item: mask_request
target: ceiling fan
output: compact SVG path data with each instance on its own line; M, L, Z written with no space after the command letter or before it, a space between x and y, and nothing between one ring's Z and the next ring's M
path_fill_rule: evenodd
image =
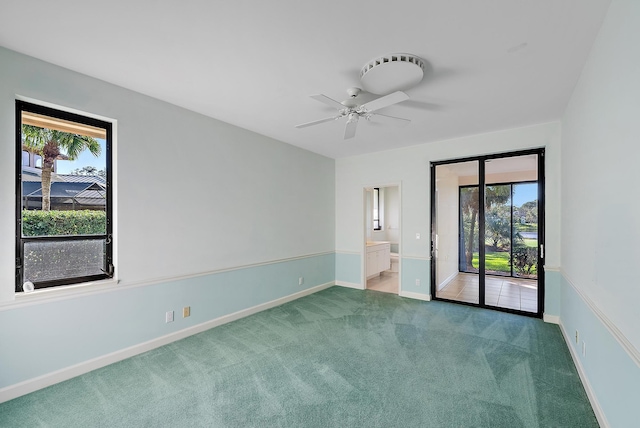
M361 117L369 121L373 118L381 122L391 122L401 124L405 124L410 123L410 120L377 113L378 110L409 99L408 95L401 91L397 91L385 96L370 101L360 105L356 99L361 92L360 88L353 87L348 89L347 93L351 97L344 101L340 102L321 94L310 96L314 99L337 109L338 115L294 126L297 128L303 128L347 117L344 139L349 139L355 136L358 121Z

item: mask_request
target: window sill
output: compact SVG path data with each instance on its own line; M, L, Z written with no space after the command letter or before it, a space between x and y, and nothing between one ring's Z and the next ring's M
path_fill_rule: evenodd
M42 289L27 293L23 292L15 293L15 299L11 301L0 302L0 311L6 309L12 309L18 307L27 306L33 304L61 300L99 293L117 288L120 281L114 278L109 279L94 281L83 283Z

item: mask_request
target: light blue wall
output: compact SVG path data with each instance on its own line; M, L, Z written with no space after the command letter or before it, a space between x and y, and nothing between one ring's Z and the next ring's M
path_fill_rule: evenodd
M611 427L628 427L637 426L640 419L640 369L637 364L624 349L594 312L565 277L561 275L561 286L562 300L561 319L562 325L568 337L568 345L573 348L603 411ZM586 356L582 355L582 341L586 343ZM575 344L575 330L579 331L579 343Z
M343 253L336 253L335 258L336 259L335 264L336 268L335 275L335 280L355 284L362 284L361 275L361 258L359 254Z
M409 258L403 257L401 262L402 290L404 292L418 293L426 295L430 295L430 263L428 260ZM420 279L420 285L416 286L416 279Z
M545 300L544 311L544 315L556 316L560 316L561 302L561 274L557 271L545 270L544 279Z
M114 291L11 309L0 310L0 389L42 375L132 346L251 307L296 293L311 287L333 282L334 254L315 256L139 287L123 287ZM165 324L164 315L168 310L175 310L175 322ZM183 306L191 306L191 317L182 318ZM299 276L304 276L304 285L298 285Z

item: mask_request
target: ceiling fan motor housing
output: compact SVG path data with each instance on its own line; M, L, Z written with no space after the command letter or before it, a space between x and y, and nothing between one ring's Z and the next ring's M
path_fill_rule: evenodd
M409 89L419 83L422 79L424 75L425 63L422 59L414 55L405 53L387 54L386 55L373 59L363 66L360 72L360 78L364 89L368 92L376 94L386 94L397 91Z
M347 92L350 97L353 98L357 97L360 94L361 90L361 89L356 87L352 87L347 89Z

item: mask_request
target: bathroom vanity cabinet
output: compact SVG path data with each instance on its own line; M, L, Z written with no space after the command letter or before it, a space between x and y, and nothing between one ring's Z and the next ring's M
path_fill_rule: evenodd
M390 259L390 243L382 241L376 241L372 242L368 242L366 250L366 274L367 278L379 275L382 271L389 270L391 266Z

